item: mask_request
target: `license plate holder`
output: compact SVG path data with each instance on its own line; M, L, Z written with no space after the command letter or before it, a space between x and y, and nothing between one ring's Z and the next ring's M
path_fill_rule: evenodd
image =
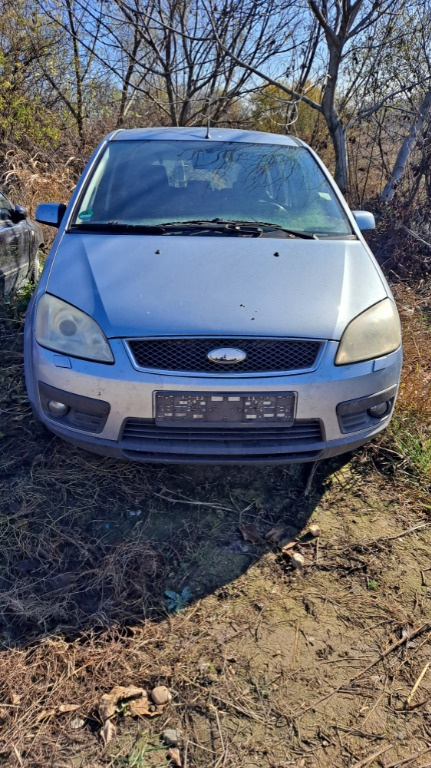
M167 392L155 392L155 421L158 426L180 425L197 427L201 425L223 425L227 427L250 426L262 427L266 424L280 424L284 426L290 426L294 423L296 407L296 392L247 393L193 392L195 393Z

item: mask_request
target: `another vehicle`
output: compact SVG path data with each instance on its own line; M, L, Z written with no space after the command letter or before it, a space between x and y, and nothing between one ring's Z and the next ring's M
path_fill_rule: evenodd
M68 206L44 203L37 208L36 219L60 228L28 312L25 335L25 362L28 396L39 419L57 435L93 452L145 462L274 462L311 461L348 451L371 439L389 424L398 389L402 356L399 318L391 292L360 231L375 225L371 213L351 212L319 158L299 139L256 132L194 128L119 130L109 135L94 152Z
M43 243L43 236L39 227L32 221L28 217L27 211L20 205L13 205L0 191L0 297L19 289L29 280L36 282L39 275L39 250Z

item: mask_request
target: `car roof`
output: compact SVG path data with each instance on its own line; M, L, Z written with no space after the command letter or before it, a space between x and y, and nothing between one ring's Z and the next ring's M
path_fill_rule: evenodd
M112 141L131 140L146 140L187 141L207 139L208 141L225 142L276 144L291 146L301 146L302 142L291 136L263 132L234 129L195 127L156 127L151 128L121 129L115 132L108 138Z

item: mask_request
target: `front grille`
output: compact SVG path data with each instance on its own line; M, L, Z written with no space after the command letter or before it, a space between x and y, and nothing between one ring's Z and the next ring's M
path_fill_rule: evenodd
M226 426L220 427L196 426L196 428L179 427L158 427L150 420L132 418L125 420L120 443L123 450L130 451L156 452L161 451L168 454L236 456L245 455L255 456L284 454L309 451L311 446L316 449L323 447L318 445L323 439L321 424L319 420L298 420L290 427L278 425L251 427Z
M168 371L227 374L234 373L282 372L312 369L315 365L322 342L311 340L234 338L162 338L154 339L131 340L127 342L136 364L140 368L162 371ZM208 360L207 355L212 350L225 347L241 349L246 355L245 361L233 364L220 364Z

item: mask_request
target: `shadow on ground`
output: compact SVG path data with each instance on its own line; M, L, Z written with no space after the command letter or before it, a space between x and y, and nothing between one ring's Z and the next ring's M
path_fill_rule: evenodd
M0 615L3 643L25 644L49 633L65 633L71 637L91 628L105 628L113 624L136 623L149 618L157 620L212 592L229 595L231 583L275 544L265 538L275 526L277 542L294 538L306 525L336 464L327 462L319 466L309 496L303 495L309 464L272 467L189 467L136 465L87 454L46 433L40 435L24 401L11 411L7 431L3 436L3 474L1 500L0 547L1 570L0 591Z

